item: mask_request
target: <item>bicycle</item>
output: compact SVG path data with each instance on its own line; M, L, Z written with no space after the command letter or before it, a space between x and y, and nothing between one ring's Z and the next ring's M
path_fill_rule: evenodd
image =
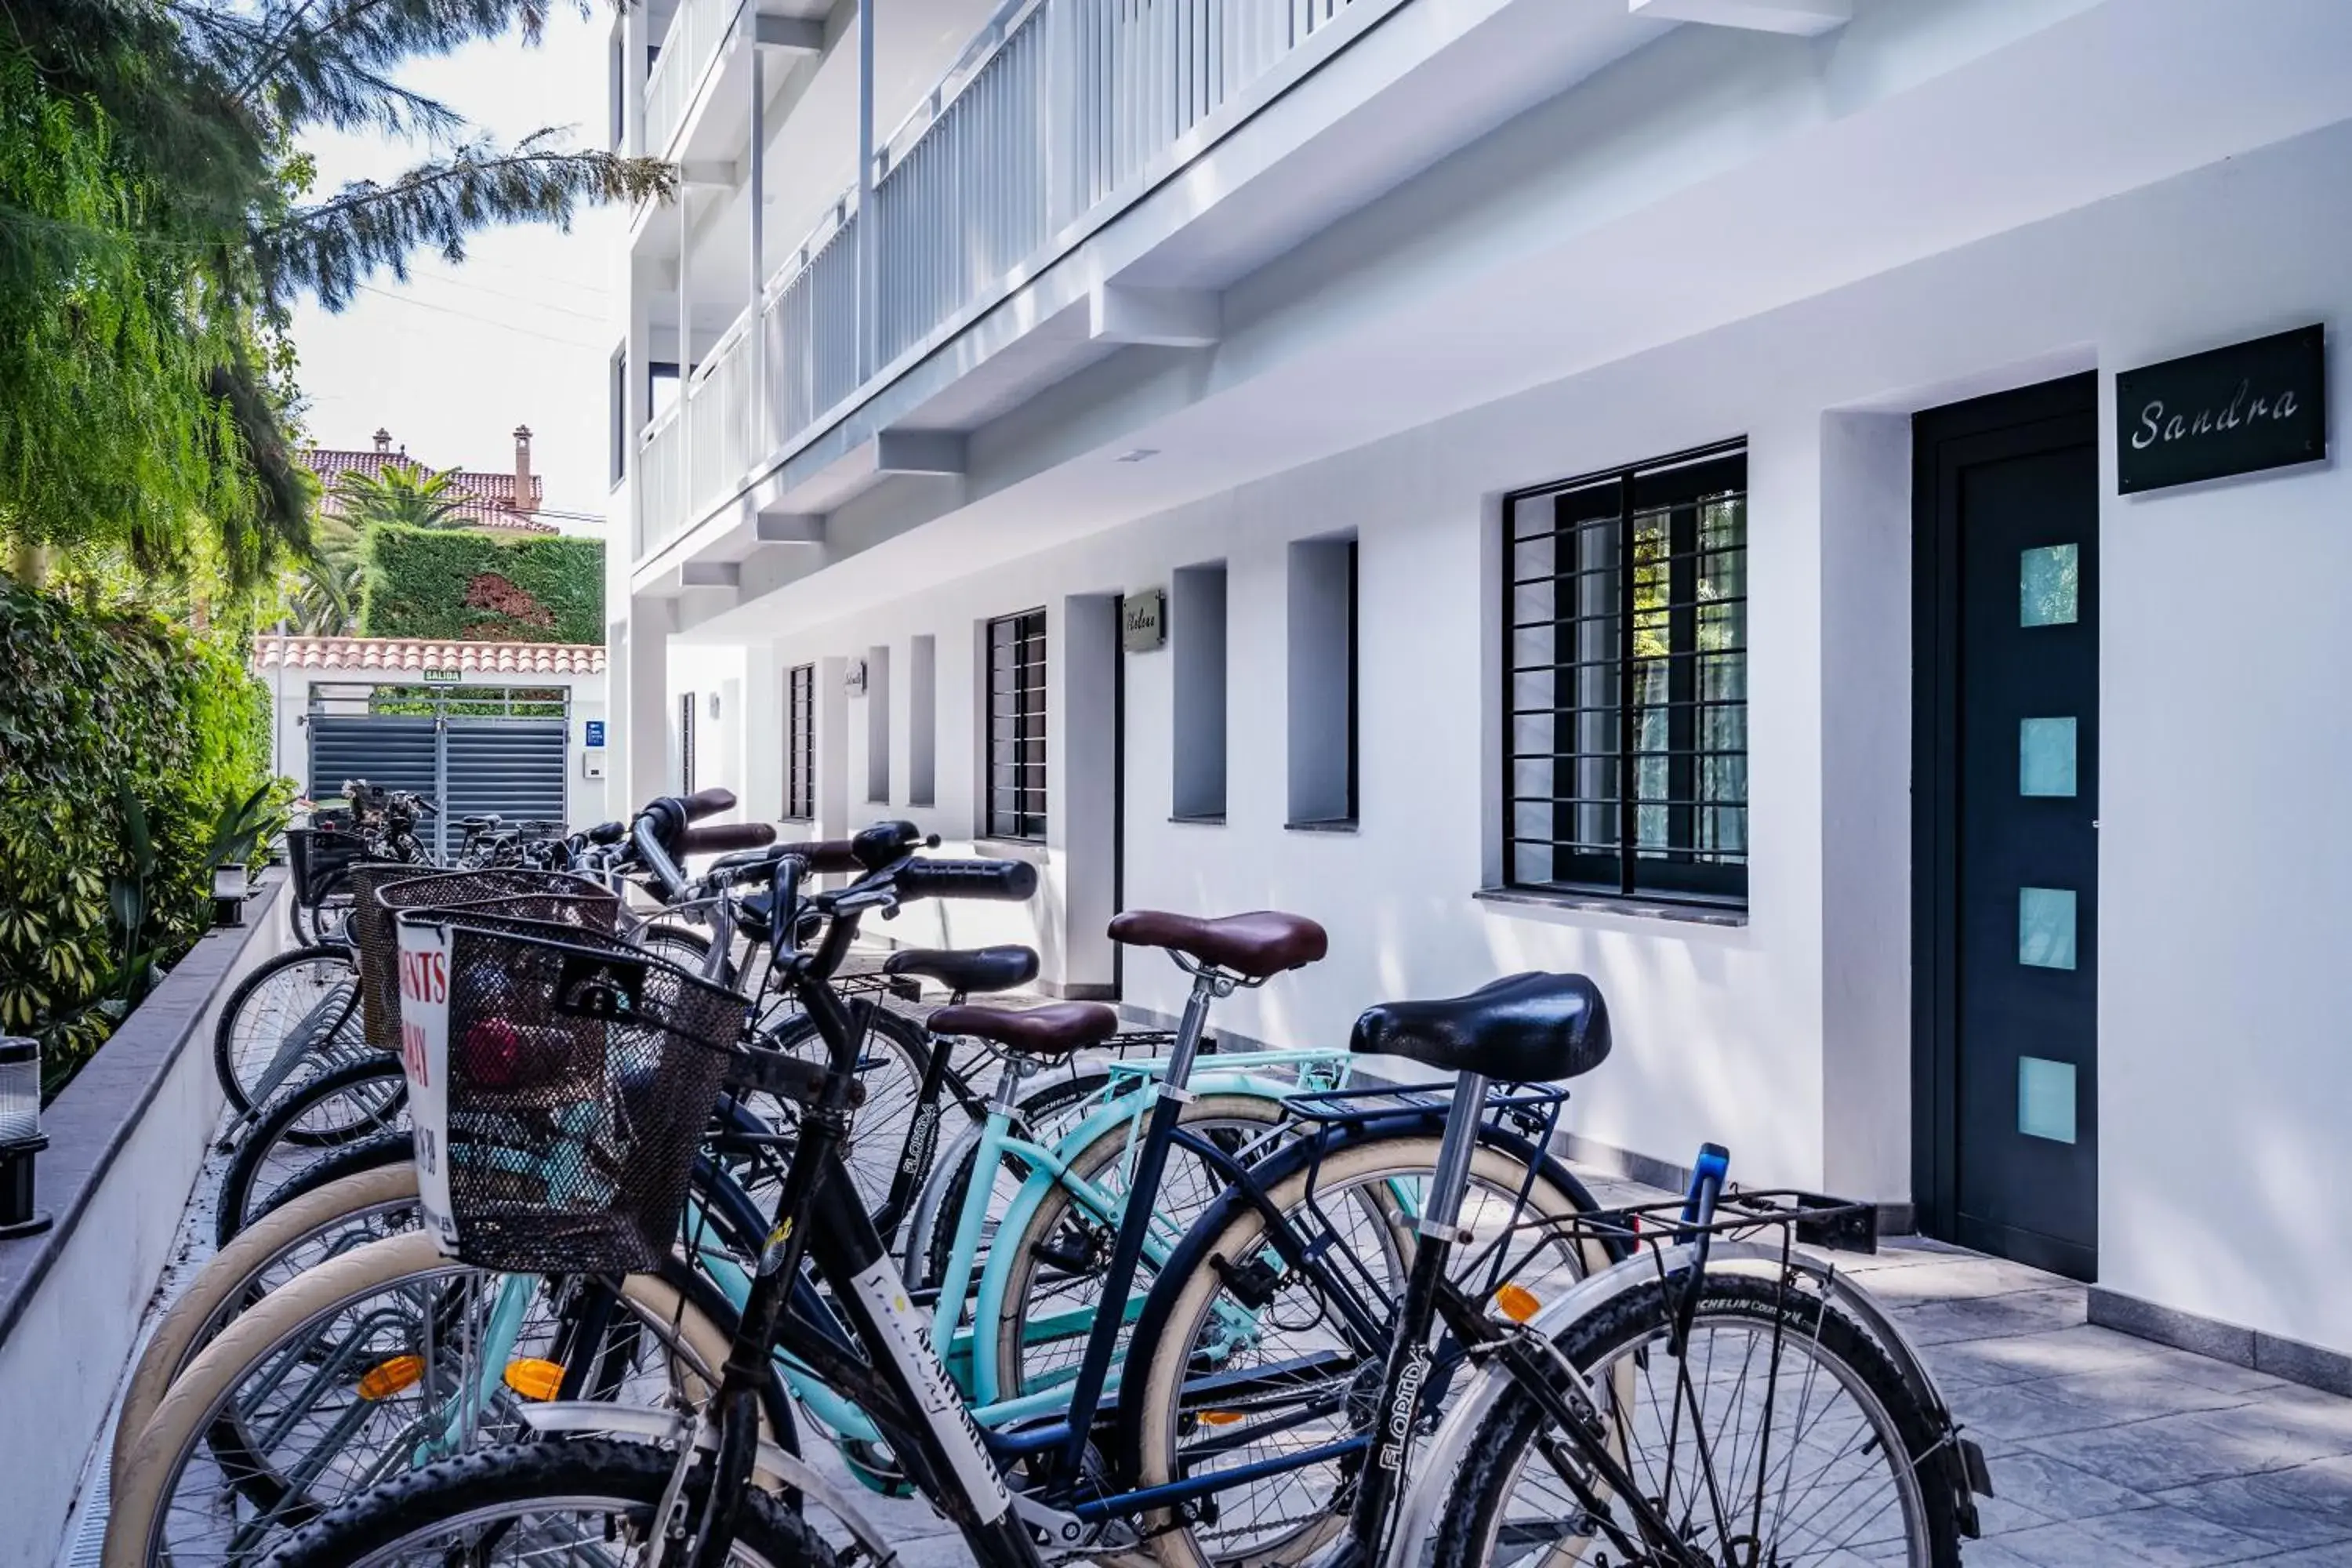
M699 1417L654 1411L616 1428L616 1412L538 1408L530 1418L542 1433L625 1429L672 1439L668 1450L563 1443L553 1454L509 1450L438 1465L336 1510L281 1548L282 1563L338 1563L449 1527L481 1544L478 1524L499 1514L498 1544L528 1547L530 1521L577 1507L599 1538L647 1539L699 1563L725 1560L742 1526L762 1550L816 1551L811 1539L746 1494L746 1483L769 1459L757 1446L751 1400L773 1346L793 1356L871 1418L910 1479L957 1521L983 1563L1034 1563L1041 1545L1055 1554L1134 1548L1140 1539L1115 1528L1121 1512L1158 1500L1110 1494L1089 1460L1104 1368L1121 1334L1121 1313L1098 1318L1068 1413L983 1436L965 1408L844 1173L837 1147L848 1131L847 1096L857 1072L856 1020L827 987L865 912L923 895L1024 898L1034 889L1034 869L1020 863L919 861L908 853L835 893L803 894L799 864L777 874L777 931L795 931L803 911L821 922L805 952L778 947L772 957L824 1036L830 1058L811 1095L719 1394ZM1188 1064L1213 994L1276 973L1309 956L1306 921L1180 922L1165 918L1126 934L1164 941L1199 964L1194 1002L1137 1157L1136 1191L1150 1186L1171 1142ZM1150 1220L1147 1205L1126 1205L1106 1295L1123 1296ZM497 963L495 938L468 939L456 928L468 960ZM1043 1027L1055 1045L1089 1032L1074 1017ZM813 1303L800 1270L814 1265L834 1293ZM449 1217L461 1257L467 1248L461 1203ZM1019 1497L1006 1486L1004 1468L1022 1475ZM811 1493L838 1516L837 1495ZM1481 1141L1474 1107L1466 1148Z

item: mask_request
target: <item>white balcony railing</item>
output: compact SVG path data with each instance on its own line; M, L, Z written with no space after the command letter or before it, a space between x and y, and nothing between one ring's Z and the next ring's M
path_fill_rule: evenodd
M871 242L877 246L874 362L861 363L857 202L845 193L763 289L756 329L762 336L767 395L755 412L743 339L708 366L688 401L712 407L689 418L694 479L662 492L688 514L646 531L663 543L730 492L750 468L782 452L908 354L1003 292L1017 271L1051 260L1051 247L1143 195L1154 169L1172 153L1192 157L1241 121L1238 113L1215 120L1294 51L1348 14L1351 0L1008 0L946 77L877 151ZM690 33L696 10L731 15L737 0L686 0L672 34ZM705 419L715 431L710 468L703 461ZM660 68L693 64L665 45Z
M752 313L748 307L697 370L685 393L687 444L689 480L687 497L689 515L697 515L736 491L750 460L753 389L751 341Z
M733 24L743 0L680 0L646 83L646 153L658 157L667 153L719 48Z
M641 560L655 552L682 531L689 514L685 490L685 444L680 404L674 403L648 424L639 441L638 493L639 517L637 558Z

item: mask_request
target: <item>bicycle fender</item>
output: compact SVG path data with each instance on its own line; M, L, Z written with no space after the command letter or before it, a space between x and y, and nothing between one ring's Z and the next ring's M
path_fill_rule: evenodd
M985 1406L1003 1399L995 1354L994 1324L999 1321L1013 1261L1013 1248L992 1247L980 1274L972 1342L971 1405ZM1055 1143L1056 1151L1083 1149L1117 1125L1135 1125L1157 1100L1157 1080L1147 1081L1108 1101ZM1052 1171L1032 1171L995 1232L1000 1238L1024 1236L1036 1211L1059 1184ZM1266 1079L1202 1072L1192 1080L1187 1091L1198 1096L1231 1093L1280 1100L1288 1089Z
M1432 1535L1475 1434L1515 1381L1507 1368L1491 1363L1471 1380L1421 1454L1420 1474L1407 1493L1381 1568L1419 1568L1422 1546ZM1949 1411L1916 1349L1885 1311L1845 1275L1801 1255L1786 1261L1815 1283L1826 1300L1852 1316L1879 1341L1908 1388L1947 1431L1953 1428ZM1599 1310L1628 1291L1688 1268L1697 1260L1696 1243L1667 1247L1654 1258L1637 1255L1579 1282L1531 1319L1525 1331L1550 1342L1574 1320ZM1706 1260L1708 1270L1780 1279L1785 1260L1780 1248L1716 1238ZM1973 1515L1967 1468L1957 1443L1943 1447L1966 1514ZM1583 1395L1590 1401L1594 1394L1588 1384Z
M591 1401L557 1401L522 1405L519 1414L537 1432L614 1434L656 1444L674 1444L694 1435L700 1448L711 1446L707 1429L699 1431L678 1413L650 1407L619 1405ZM890 1568L898 1560L897 1551L844 1492L803 1461L766 1440L758 1444L755 1469L803 1494L836 1516L878 1568Z

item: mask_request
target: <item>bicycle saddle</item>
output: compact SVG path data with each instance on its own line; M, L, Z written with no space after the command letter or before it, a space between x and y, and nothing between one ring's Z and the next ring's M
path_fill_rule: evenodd
M903 950L891 953L882 965L885 973L895 975L913 975L930 979L958 994L1000 993L1029 983L1039 972L1039 956L1031 947L1008 944L971 950Z
M929 1026L935 1035L960 1036L990 1041L1017 1052L1038 1057L1060 1057L1106 1041L1118 1032L1118 1019L1113 1009L1102 1004L1074 1002L1049 1005L1031 1009L1015 1009L977 1005L954 1005L939 1008L929 1016Z
M1118 942L1171 950L1255 981L1318 961L1326 955L1328 942L1322 926L1305 917L1275 911L1257 911L1214 919L1202 919L1161 911L1134 910L1118 914L1109 924L1108 935Z
M1394 1056L1452 1073L1471 1072L1502 1082L1528 1083L1563 1080L1591 1070L1609 1056L1612 1041L1605 1003L1597 986L1586 975L1528 973L1501 979L1461 997L1383 1004L1369 1009L1358 1019L1349 1040L1352 1052Z

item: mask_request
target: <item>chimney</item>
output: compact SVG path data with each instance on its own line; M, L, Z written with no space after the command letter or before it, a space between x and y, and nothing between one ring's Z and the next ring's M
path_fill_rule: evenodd
M529 514L536 510L531 486L531 444L532 433L527 425L520 425L512 433L515 445L515 478L511 507L518 513Z
M392 447L392 437L387 428L380 426L373 434L374 450L379 454L389 454Z

